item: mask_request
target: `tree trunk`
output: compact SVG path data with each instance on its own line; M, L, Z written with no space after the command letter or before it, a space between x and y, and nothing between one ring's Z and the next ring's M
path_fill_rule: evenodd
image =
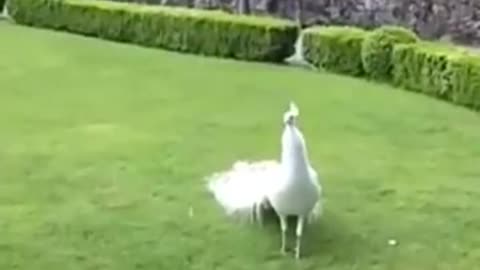
M277 0L266 0L266 8L267 14L276 14L278 13L279 5L279 1Z
M302 0L296 0L296 21L299 28L302 29L304 25L304 1Z
M237 4L238 9L238 13L241 14L249 14L251 13L250 6L250 1L248 0L238 0L238 6Z

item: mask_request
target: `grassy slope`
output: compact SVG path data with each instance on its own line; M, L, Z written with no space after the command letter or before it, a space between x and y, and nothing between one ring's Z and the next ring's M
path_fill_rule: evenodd
M416 269L473 269L480 264L480 185L478 181L480 174L480 128L478 115L429 98L350 78L258 64L251 64L175 54L0 23L0 72L0 269L291 269ZM291 97L300 105L302 126L305 133L312 161L323 177L327 203L324 222L308 229L305 238L305 259L300 262L279 256L279 236L276 231L241 227L228 222L204 189L202 176L226 168L238 158L262 159L278 157L282 113ZM390 237L399 240L399 246L388 247ZM194 208L194 218L188 218L189 206Z

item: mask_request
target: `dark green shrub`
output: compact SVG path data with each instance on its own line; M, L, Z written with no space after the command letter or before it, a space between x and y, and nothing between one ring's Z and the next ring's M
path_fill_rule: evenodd
M392 53L392 75L393 83L397 86L403 87L411 90L418 91L422 91L419 82L421 79L421 75L422 61L417 59L417 55L419 54L416 50L416 46L408 44L400 44L394 46Z
M465 55L462 57L458 57L451 60L449 64L450 85L452 90L450 96L450 100L457 104L478 110L480 109L480 57L476 56L469 56Z
M438 96L442 96L449 90L442 88L446 86L443 81L447 71L448 55L439 50L426 49L422 42L419 46L415 44L403 44L395 45L392 54L392 64L393 68L392 72L393 82L398 85L405 87L411 90L428 93L429 94Z
M17 23L72 32L111 40L135 43L141 45L161 48L183 52L256 61L281 62L293 53L298 30L294 23L271 18L232 15L218 11L197 10L177 7L153 6L129 3L110 2L98 0L11 0L9 4L9 10L12 17Z
M392 71L394 83L399 86L450 101L456 104L476 109L480 109L480 57L469 53L465 50L459 48L442 46L431 43L422 42L414 44L403 44L395 45L392 54L393 71Z
M368 32L359 28L343 26L327 26L325 27L316 27L306 30L303 35L303 48L305 59L311 63L316 67L334 72L356 76L364 75L361 56L361 46L364 38Z
M392 68L391 57L392 49L395 44L403 44L414 43L418 41L418 37L411 31L402 27L392 26L383 26L371 32L364 40L362 44L361 56L364 70L370 78L381 80L387 80L391 79L391 72Z
M0 0L0 13L4 11L3 10L6 4L6 0Z

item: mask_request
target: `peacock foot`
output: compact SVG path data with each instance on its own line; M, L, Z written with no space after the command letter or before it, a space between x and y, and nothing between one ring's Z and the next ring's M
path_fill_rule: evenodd
M281 247L280 252L282 255L287 255L288 251L286 246L284 243Z
M300 259L300 250L301 249L297 248L295 250L295 257L296 259Z

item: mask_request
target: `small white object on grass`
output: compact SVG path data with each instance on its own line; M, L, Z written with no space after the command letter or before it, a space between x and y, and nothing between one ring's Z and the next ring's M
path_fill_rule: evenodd
M389 245L392 246L396 246L397 244L397 240L393 239L390 239L388 242Z
M193 206L192 208L190 205L189 212L189 217L192 218L193 218L194 214Z

